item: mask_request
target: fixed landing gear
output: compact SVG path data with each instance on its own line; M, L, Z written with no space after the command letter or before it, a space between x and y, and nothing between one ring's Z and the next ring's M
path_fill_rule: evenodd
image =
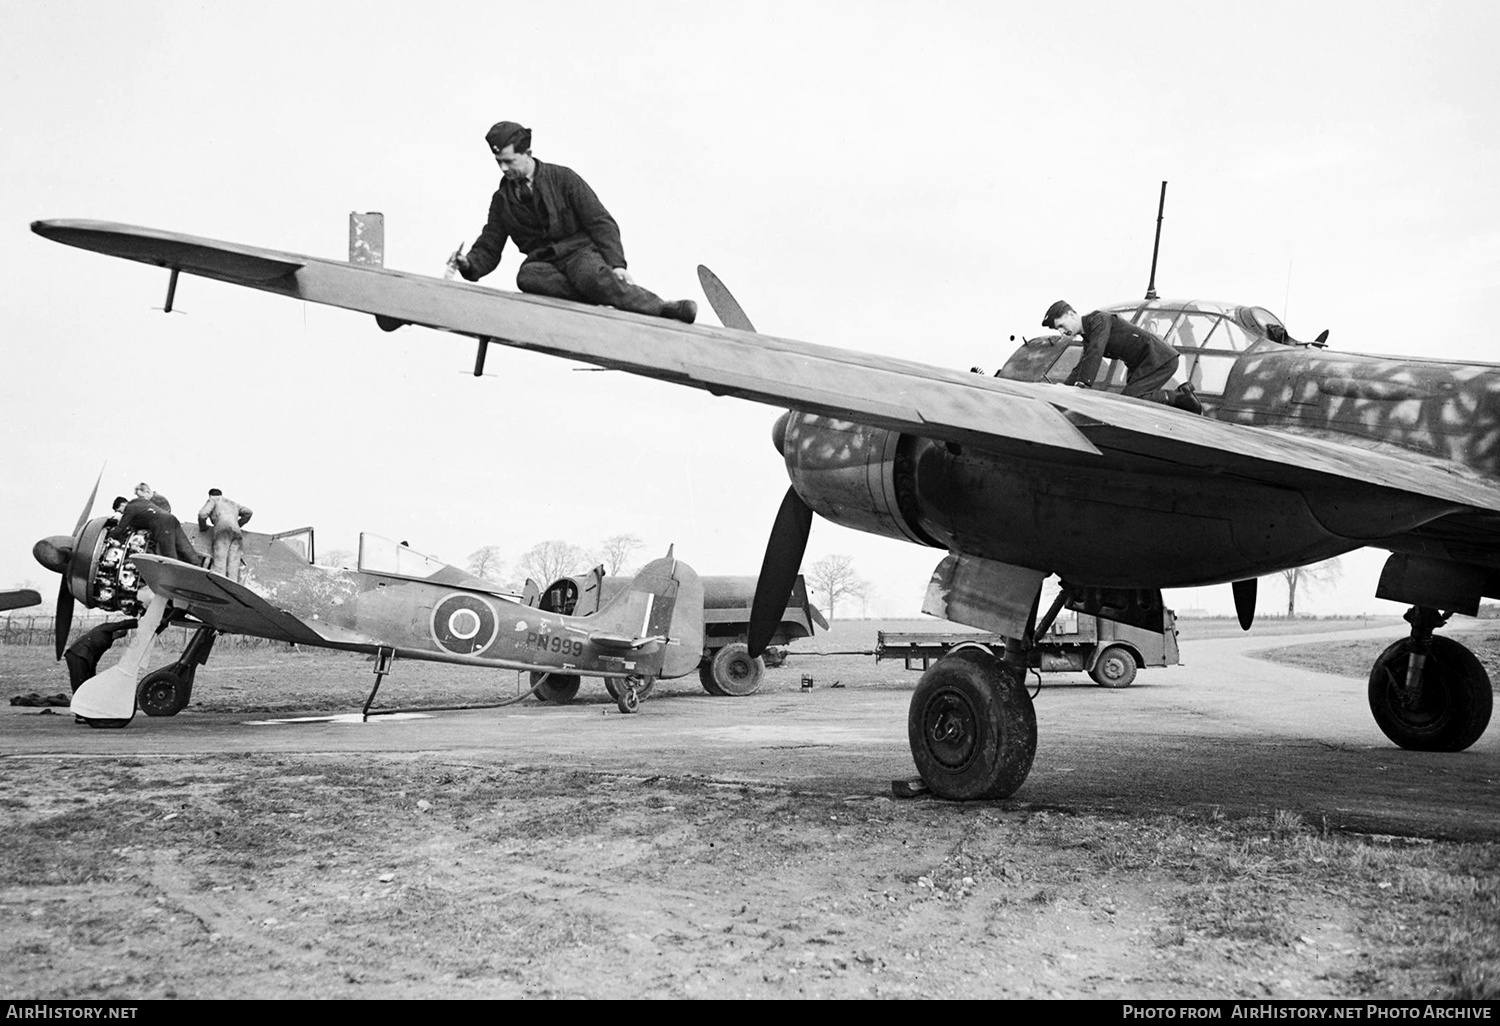
M640 701L650 693L656 681L655 677L638 677L632 676L621 679L604 677L606 689L615 700L621 713L633 713L638 711Z
M1488 675L1476 657L1462 645L1450 638L1433 636L1433 630L1445 624L1450 616L1428 607L1413 607L1404 616L1413 626L1409 637L1393 643L1376 659L1369 678L1368 700L1377 725L1396 745L1409 750L1455 752L1467 749L1483 735L1492 714L1493 694Z
M942 658L924 673L914 692L908 716L909 741L916 767L929 790L940 797L958 800L1006 798L1016 791L1028 776L1038 743L1034 707L1024 684L1024 672L978 647L960 649Z

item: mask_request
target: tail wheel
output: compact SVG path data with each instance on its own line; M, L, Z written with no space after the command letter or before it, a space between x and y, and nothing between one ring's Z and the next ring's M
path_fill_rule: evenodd
M1088 672L1096 683L1105 688L1121 689L1130 687L1136 677L1137 665L1133 656L1129 650L1119 645L1107 646L1100 654L1093 668Z
M614 681L615 686L612 691L620 712L628 714L637 712L640 701L646 697L654 686L656 678L651 676L643 677L632 676L620 681Z
M1036 749L1036 723L1034 710L1022 676L988 653L976 650L963 650L944 657L924 673L913 694L908 719L909 742L918 771L930 791L941 797L958 800L1006 798L1019 788L1029 773Z
M137 704L141 712L153 717L165 717L175 715L189 703L192 682L180 674L172 667L164 667L146 675L137 688Z
M1483 735L1492 713L1493 693L1489 677L1480 662L1467 648L1450 638L1434 636L1423 670L1420 695L1411 701L1404 688L1410 657L1410 638L1404 638L1390 645L1375 662L1369 678L1368 700L1377 725L1389 739L1408 750L1457 752L1468 748Z
M571 702L576 696L580 687L580 677L576 675L556 674L546 674L536 671L531 671L531 683L537 698L544 703L557 704L565 704Z
M645 698L650 694L656 682L656 677L636 678L632 677L625 680L639 682L635 690L637 698ZM623 692L622 687L618 678L605 677L604 682L606 690L612 699L618 700Z
M724 646L716 651L709 663L706 674L700 670L700 676L706 689L712 693L738 697L747 696L756 692L763 682L765 667L761 657L750 657L747 644L736 642ZM708 683L711 677L713 687Z

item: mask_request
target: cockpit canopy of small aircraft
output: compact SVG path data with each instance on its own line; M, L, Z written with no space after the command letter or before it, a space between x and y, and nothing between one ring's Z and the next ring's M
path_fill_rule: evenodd
M1285 344L1286 330L1280 319L1266 308L1202 300L1164 300L1159 299L1107 306L1101 308L1153 333L1175 347L1181 355L1180 366L1169 387L1189 380L1205 400L1221 396L1235 360L1249 350ZM1046 336L1028 341L1013 354L996 376L1018 380L1063 382L1069 377L1082 355L1082 340ZM1093 384L1095 388L1119 390L1124 384L1126 368L1117 360L1103 362Z
M426 580L448 566L441 560L422 554L401 543L367 533L360 533L357 567L359 571L422 580Z

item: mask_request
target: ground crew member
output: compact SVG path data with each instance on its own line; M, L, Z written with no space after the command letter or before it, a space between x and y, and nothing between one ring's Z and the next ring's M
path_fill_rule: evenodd
M198 524L201 532L211 532L212 569L238 583L243 539L242 528L253 515L251 509L224 497L221 489L211 488L208 492L208 499L198 513Z
M142 482L136 486L134 491L137 498L143 498L163 512L171 513L171 505L168 499L163 495L156 492L148 483Z
M147 499L139 497L131 501L119 496L114 500L113 509L119 516L118 522L107 534L116 541L125 541L133 530L145 528L150 534L157 554L189 563L194 566L204 566L205 559L195 548L176 516L160 509Z
M1154 394L1164 386L1177 370L1179 359L1177 352L1154 333L1132 325L1116 315L1097 310L1081 317L1067 302L1059 300L1048 307L1042 325L1047 328L1060 331L1066 335L1082 335L1084 346L1082 355L1066 384L1091 387L1103 359L1120 359L1128 369L1123 395L1140 398L1159 398Z
M71 689L75 693L84 682L96 675L98 663L118 638L138 626L138 620L132 618L106 622L91 629L70 645L64 652L64 658L68 667ZM84 722L83 717L75 717L75 724Z
M696 316L696 303L691 300L668 302L636 284L628 272L618 225L585 181L568 167L540 162L531 155L531 130L504 120L491 127L484 138L504 176L491 201L487 223L467 254L457 251L449 262L466 280L476 281L498 266L507 237L526 255L515 282L520 291L692 322Z

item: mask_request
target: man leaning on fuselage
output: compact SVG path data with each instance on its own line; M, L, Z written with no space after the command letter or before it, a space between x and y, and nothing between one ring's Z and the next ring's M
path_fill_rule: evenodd
M1128 397L1151 399L1196 413L1202 410L1189 383L1181 385L1175 397L1161 391L1178 369L1179 356L1175 349L1152 332L1129 323L1117 315L1098 310L1080 316L1067 302L1059 300L1048 307L1042 325L1070 336L1082 335L1083 353L1065 384L1090 388L1104 359L1118 359L1127 367L1127 375L1122 394Z

